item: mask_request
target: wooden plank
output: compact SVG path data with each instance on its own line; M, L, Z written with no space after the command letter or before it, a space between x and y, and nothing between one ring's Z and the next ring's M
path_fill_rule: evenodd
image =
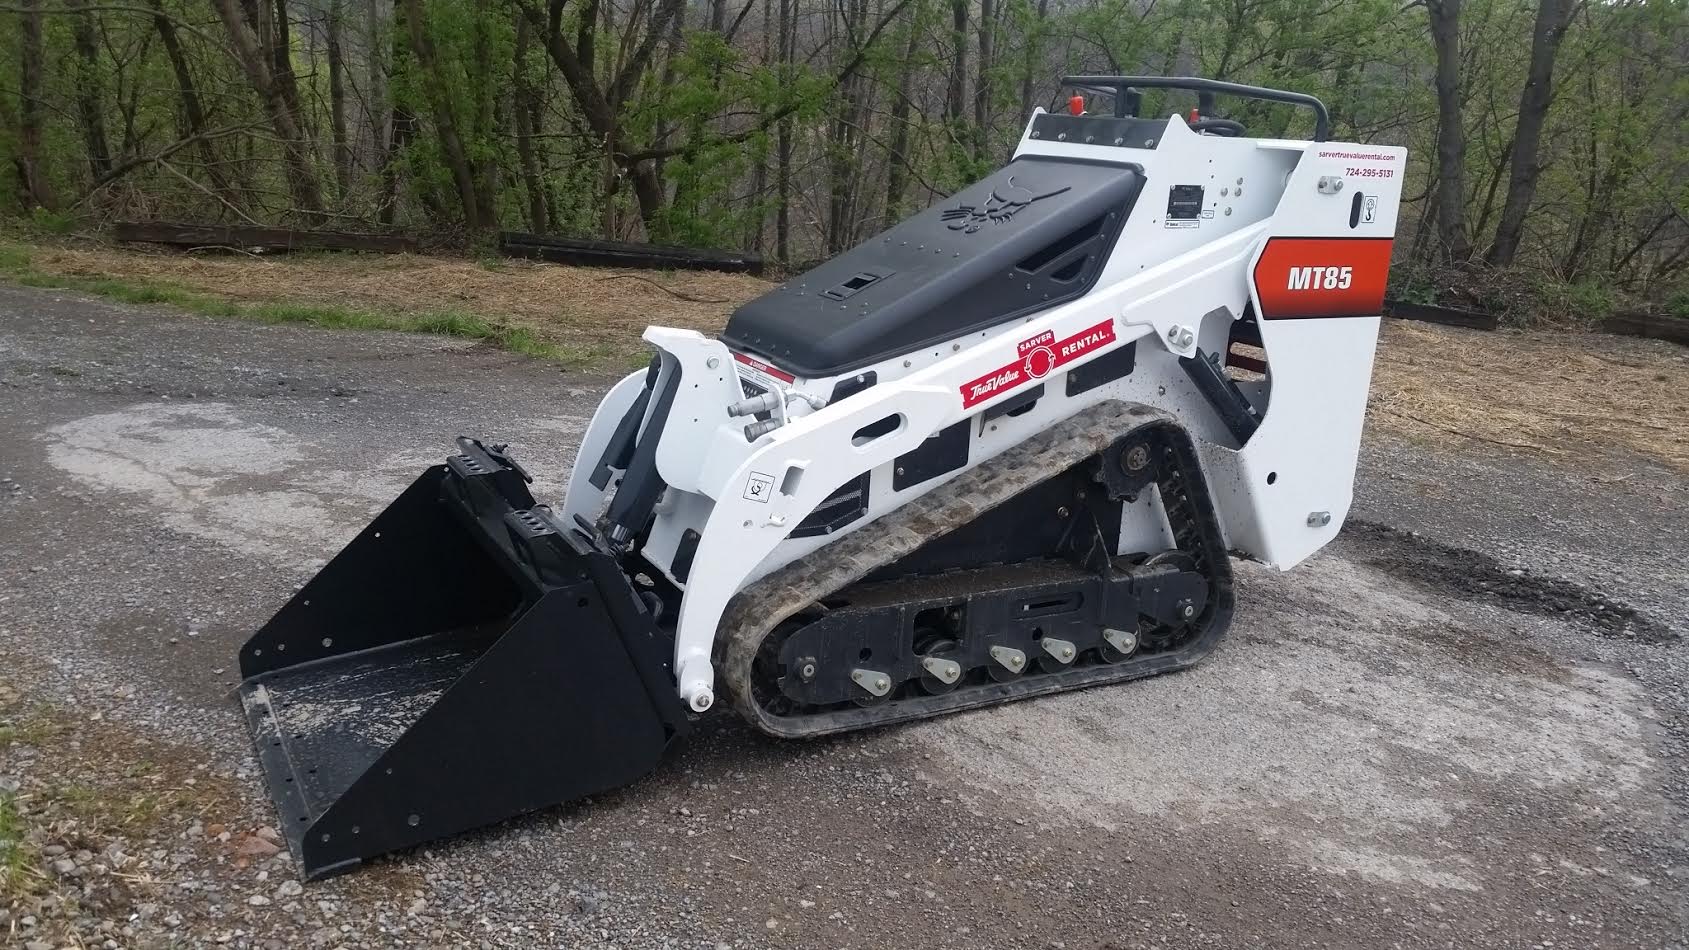
M727 251L571 238L506 232L500 234L500 249L505 255L581 266L622 267L641 269L702 269L761 275L765 264L759 255Z
M1482 330L1496 330L1500 323L1495 315L1397 300L1385 299L1384 314L1390 317Z
M1664 340L1689 347L1689 319L1666 315L1630 312L1614 313L1601 321L1597 326L1599 332Z
M203 225L168 222L117 222L113 228L113 235L118 241L153 243L190 247L217 246L285 251L300 249L350 250L386 253L416 252L417 241L407 236L232 225Z

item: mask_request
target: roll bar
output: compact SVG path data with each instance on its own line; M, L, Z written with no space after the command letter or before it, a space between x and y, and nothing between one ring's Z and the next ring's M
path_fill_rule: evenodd
M1203 109L1211 105L1214 93L1310 107L1316 115L1313 141L1326 142L1330 133L1330 115L1325 105L1312 95L1196 77L1114 76L1067 76L1062 79L1062 86L1111 95L1115 98L1115 112L1118 117L1135 116L1138 112L1142 89L1177 89L1197 92L1201 98Z

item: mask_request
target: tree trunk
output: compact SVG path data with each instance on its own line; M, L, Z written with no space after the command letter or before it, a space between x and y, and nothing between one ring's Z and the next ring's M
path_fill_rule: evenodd
M577 21L578 41L571 46L561 33L565 0L549 0L546 20L540 20L540 12L527 0L516 0L520 12L536 27L543 25L546 51L568 85L582 120L594 134L604 155L607 194L614 194L616 176L626 176L633 185L641 219L651 240L660 241L667 235L664 220L665 192L654 161L630 157L641 149L624 134L621 107L647 69L659 43L685 4L680 0L657 0L657 7L648 20L645 36L636 43L628 36L618 70L609 85L600 82L591 58L593 27L584 15ZM614 202L605 202L606 216L613 215ZM606 227L607 236L614 237L613 228Z
M1021 105L1019 119L1023 122L1027 120L1033 108L1035 84L1042 65L1040 61L1042 50L1041 38L1048 11L1049 0L1038 0L1036 11L1036 23L1026 38L1026 42L1020 102Z
M323 201L302 134L296 121L297 99L290 100L286 92L277 82L254 34L247 24L238 0L211 0L229 35L237 57L260 100L282 146L291 193L299 209L309 213L322 213Z
M755 213L747 226L746 247L750 252L758 254L762 252L765 237L766 213L762 203L768 182L769 162L769 151L765 139L757 144L755 153L756 157L750 194ZM761 62L766 67L774 61L772 41L775 34L774 0L762 0Z
M890 120L892 137L887 158L888 164L886 194L883 222L887 228L901 219L908 178L911 101L915 58L919 54L921 39L918 17L911 17L908 40L898 78L898 82Z
M788 117L778 121L776 132L776 176L777 198L776 223L776 257L783 263L789 264L791 260L790 223L792 144L792 120ZM784 79L789 75L790 65L795 58L795 38L794 9L796 0L780 0L779 32L781 73Z
M465 227L473 233L483 228L482 211L478 204L476 182L452 110L445 79L438 66L434 45L427 29L421 0L403 0L411 49L429 105L444 160L451 175L458 195Z
M495 138L500 121L497 114L490 31L498 13L488 0L477 0L472 49L474 74L470 81L477 92L471 129L472 143L487 143ZM493 150L484 146L476 149L482 156L478 160L471 156L471 171L475 182L477 206L481 214L483 227L490 228L497 226L497 211L496 196L499 189L497 156Z
M26 208L36 206L51 209L57 207L57 200L42 163L42 139L41 102L44 73L43 28L39 0L19 0L22 7L20 36L19 135L15 159L21 191Z
M395 92L390 108L391 129L386 141L381 161L381 195L379 218L383 225L393 225L399 206L400 162L406 147L415 134L417 118ZM389 42L389 60L392 71L390 89L397 90L409 88L408 75L410 64L408 53L408 29L403 5L396 5L393 9Z
M274 21L272 26L270 51L274 64L273 78L301 136L300 143L308 157L314 150L312 131L306 125L308 117L302 107L297 78L292 61L291 24L287 0L274 0Z
M1492 265L1507 266L1512 264L1522 237L1525 219L1534 198L1540 170L1538 155L1541 136L1552 102L1553 70L1559 47L1581 0L1541 0L1538 7L1526 82L1520 96L1517 123L1510 160L1510 172L1507 193L1494 238L1485 259Z
M331 112L331 132L333 147L333 161L339 197L344 204L350 192L353 167L353 155L348 139L345 99L345 66L342 45L342 11L341 0L331 0L327 15L326 30L327 62Z
M828 218L826 225L826 250L829 255L836 254L849 246L853 211L854 184L860 170L857 151L859 121L860 83L855 75L840 84L834 106L835 112L828 152L829 179ZM839 4L842 32L848 43L854 42L860 31L861 22L866 12L866 0L849 0Z
M418 125L416 117L403 105L395 103L392 108L392 128L382 166L382 199L379 216L380 223L392 226L396 217L399 197L400 159Z
M388 65L383 58L379 41L385 24L389 22L383 14L383 0L367 0L366 15L367 57L367 70L365 108L370 138L367 156L368 167L374 168L383 162L387 151L388 125L390 111L383 108L390 105L387 78Z
M679 14L673 18L668 38L669 54L665 59L660 81L664 89L674 86L676 74L676 56L682 45L684 28L685 10L684 5ZM659 145L666 145L673 129L668 111L664 110L657 120L655 142ZM716 14L726 15L724 0L715 0L712 6L712 29L719 33L723 26L714 22ZM661 178L665 170L665 160L660 158L654 161L656 174Z
M991 83L990 72L994 64L994 37L996 25L996 13L995 0L980 0L981 5L978 32L978 60L974 98L973 158L977 164L985 158L990 134L991 112Z
M953 56L947 90L945 113L946 122L953 126L959 122L965 114L965 101L967 66L969 0L951 0Z
M544 188L536 153L533 101L536 94L527 76L527 61L531 40L531 28L525 17L518 17L516 22L514 99L513 108L516 133L516 144L527 201L529 227L535 233L547 233L551 228L544 196Z
M100 53L97 32L98 27L93 13L88 10L86 0L68 0L67 7L80 12L72 17L73 43L80 61L76 79L76 97L90 169L94 180L99 181L111 167L110 153L106 134L102 96Z
M154 27L169 60L178 89L184 126L183 137L200 134L207 129L205 112L183 48L173 20L164 13L162 0L151 0ZM239 206L238 196L224 171L214 141L203 139L197 143L197 149L214 192L232 205Z
M1465 182L1464 167L1466 147L1460 96L1459 0L1426 0L1436 58L1436 90L1438 103L1437 188L1437 217L1439 237L1444 258L1456 264L1470 260L1472 250L1465 226Z

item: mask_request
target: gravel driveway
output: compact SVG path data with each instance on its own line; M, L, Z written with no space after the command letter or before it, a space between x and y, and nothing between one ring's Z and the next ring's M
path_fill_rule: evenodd
M607 382L443 337L327 331L195 318L0 286L0 723L0 779L24 839L0 919L0 941L37 950L62 946L931 947L1685 947L1689 916L1689 662L1688 479L1637 460L1593 457L1577 468L1461 447L1369 440L1349 528L1334 546L1288 574L1238 562L1238 620L1219 653L1191 672L832 740L790 745L763 738L721 714L651 779L588 803L556 808L302 888L281 851L232 690L237 646L285 597L461 432L507 441L554 499L574 442Z

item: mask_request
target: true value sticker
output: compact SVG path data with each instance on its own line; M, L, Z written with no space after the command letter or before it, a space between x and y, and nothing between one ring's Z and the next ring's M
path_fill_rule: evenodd
M1055 339L1053 331L1047 331L1022 341L1017 346L1018 357L1016 361L962 385L960 389L964 409L1037 379L1091 351L1111 344L1116 340L1113 320L1105 320L1060 340Z

